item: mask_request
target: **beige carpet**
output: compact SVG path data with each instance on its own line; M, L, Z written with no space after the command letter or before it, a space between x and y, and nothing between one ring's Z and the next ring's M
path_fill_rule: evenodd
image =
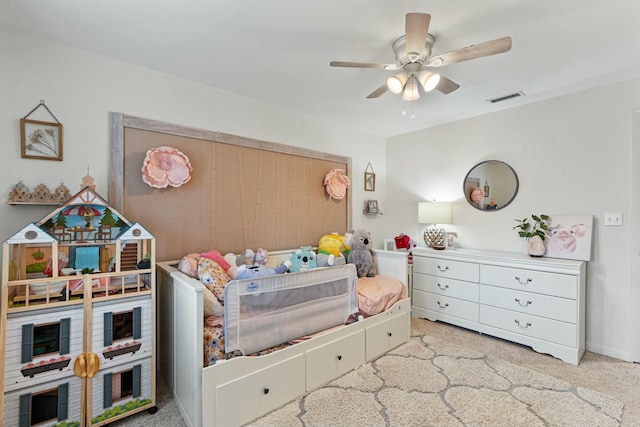
M256 421L251 425L297 426L301 427L354 425L359 426L400 426L405 425L426 426L439 409L446 408L451 424L444 421L437 425L483 425L466 419L475 419L474 410L496 415L486 409L498 399L505 398L496 413L504 413L506 405L511 405L519 412L532 396L539 396L538 405L531 406L524 418L518 419L508 425L520 426L534 418L534 425L544 425L540 417L547 419L547 427L564 425L554 414L564 416L563 402L573 401L576 408L584 408L596 417L585 422L571 421L571 426L591 426L604 419L604 425L615 425L621 411L621 427L640 427L640 365L592 353L586 352L578 366L571 365L547 355L539 354L526 347L442 323L413 318L412 323L413 342L409 345L397 349L387 356L348 374L331 384ZM166 427L186 426L180 415L163 378L158 377L158 413L151 415L145 411L110 425L116 427L143 426ZM454 385L460 379L453 368L457 362L450 353L435 358L435 353L457 345L462 348L469 365L482 367L469 373L469 380L477 381L482 377L483 385L476 387ZM410 389L397 380L403 377L417 390L418 379L446 379L449 383L446 390L429 394ZM380 411L352 419L340 412L349 401L358 402L358 406L377 405ZM521 376L525 374L545 378L552 387L542 390L530 387L516 391L516 386L503 390L507 382L528 382L531 387L534 383ZM459 402L468 399L458 413L446 397L449 389L451 402ZM326 418L312 418L311 411L324 412ZM589 403L601 399L603 403L601 410ZM420 349L420 341L430 343L431 349ZM344 383L347 379L355 385L349 390ZM561 396L543 405L548 396ZM397 361L399 366L389 366L388 361ZM325 399L326 404L321 403L323 395L331 395ZM415 367L408 362L410 358L415 360ZM514 370L521 375L513 378ZM429 353L433 351L433 357L425 358ZM575 413L572 406L566 412ZM589 389L600 393L588 393Z
M524 368L437 337L421 335L413 337L410 341L378 359L254 422L250 426L345 426L349 425L384 426L619 426L624 405L617 399L592 390L574 386L568 382Z

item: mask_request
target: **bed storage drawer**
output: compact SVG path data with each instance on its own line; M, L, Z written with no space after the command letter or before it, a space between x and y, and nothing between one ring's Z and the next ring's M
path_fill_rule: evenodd
M408 341L410 333L410 311L404 311L399 314L392 316L386 321L377 325L366 328L366 361L369 361L383 354L405 342ZM388 312L381 314L382 316Z
M365 334L363 330L359 331L309 351L306 354L306 390L310 391L317 388L359 366L365 363Z
M305 393L305 356L303 352L293 357L256 372L247 372L247 375L238 379L218 386L216 392L216 426L229 426L242 425L281 406ZM208 405L208 402L203 402L203 405Z

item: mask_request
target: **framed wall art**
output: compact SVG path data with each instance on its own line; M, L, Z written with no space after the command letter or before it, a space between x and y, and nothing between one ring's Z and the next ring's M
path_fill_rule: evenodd
M21 119L21 157L25 158L51 160L62 160L62 125L58 123L45 122L26 119Z
M364 190L367 191L375 191L375 174L372 167L371 163L368 163L366 170L365 168L364 181Z

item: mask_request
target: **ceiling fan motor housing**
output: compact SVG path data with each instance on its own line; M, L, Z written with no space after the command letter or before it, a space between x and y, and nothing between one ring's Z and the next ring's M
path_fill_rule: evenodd
M421 67L431 54L433 44L435 39L431 34L427 34L423 52L406 52L406 36L404 35L400 37L393 42L392 46L396 60L399 63L404 67L405 65L413 63L418 63Z

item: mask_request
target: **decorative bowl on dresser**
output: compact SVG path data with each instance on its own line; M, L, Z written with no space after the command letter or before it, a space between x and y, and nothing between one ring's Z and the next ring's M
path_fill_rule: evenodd
M413 248L413 278L412 315L434 321L442 321L532 347L537 352L549 354L571 364L578 364L585 349L585 297L586 263L582 261L548 258L535 258L515 253L497 252L477 250L452 250L440 251L424 248Z

